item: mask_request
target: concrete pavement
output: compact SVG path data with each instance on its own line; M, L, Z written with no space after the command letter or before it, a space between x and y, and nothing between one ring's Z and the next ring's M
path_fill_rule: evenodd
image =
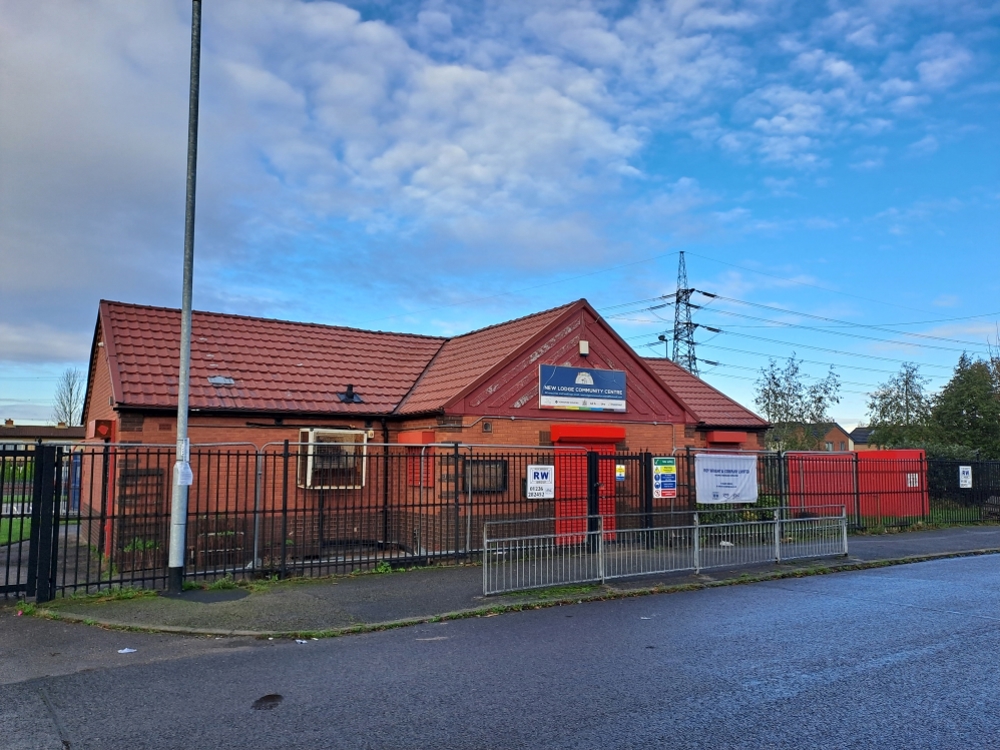
M430 620L489 615L503 611L584 601L799 576L963 555L1000 553L1000 526L980 526L874 536L852 536L849 540L850 556L769 565L711 569L700 574L680 573L620 580L604 585L585 585L490 597L482 596L482 568L476 565L419 569L382 574L370 573L321 579L298 579L247 587L188 591L178 597L149 595L130 599L63 598L38 607L39 614L61 619L113 627L177 633L270 636L316 635L326 636L377 629Z

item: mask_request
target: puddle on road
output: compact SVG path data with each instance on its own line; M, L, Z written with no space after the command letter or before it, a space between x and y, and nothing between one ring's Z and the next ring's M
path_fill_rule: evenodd
M268 694L256 700L252 705L252 710L271 710L280 704L283 700L283 696L279 694Z

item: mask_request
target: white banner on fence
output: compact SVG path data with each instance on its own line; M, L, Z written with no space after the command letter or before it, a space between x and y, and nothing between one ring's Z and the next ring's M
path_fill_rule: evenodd
M755 503L758 498L757 471L757 455L709 454L696 454L695 458L697 503L704 504L741 503Z

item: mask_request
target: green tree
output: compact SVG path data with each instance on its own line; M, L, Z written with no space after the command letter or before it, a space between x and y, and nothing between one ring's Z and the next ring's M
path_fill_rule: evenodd
M932 399L926 388L929 379L920 374L918 364L904 363L898 372L869 395L868 410L872 431L868 442L883 447L910 447L922 445L928 441Z
M800 364L793 352L782 368L773 358L761 371L755 386L755 404L772 426L767 438L769 447L782 450L814 450L819 448L825 431L817 427L830 421L829 409L839 402L839 378L831 366L825 378L809 384L801 370Z
M935 399L931 415L932 439L934 443L955 447L961 446L976 451L981 458L1000 458L1000 385L997 374L997 368L991 366L991 362L971 358L964 352L959 360L952 378L944 387Z

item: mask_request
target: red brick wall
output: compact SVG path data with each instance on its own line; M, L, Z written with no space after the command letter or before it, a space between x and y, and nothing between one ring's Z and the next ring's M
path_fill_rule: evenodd
M86 402L86 418L88 422L92 420L114 420L117 416L112 405L113 393L106 347L95 347L91 366L93 373Z

